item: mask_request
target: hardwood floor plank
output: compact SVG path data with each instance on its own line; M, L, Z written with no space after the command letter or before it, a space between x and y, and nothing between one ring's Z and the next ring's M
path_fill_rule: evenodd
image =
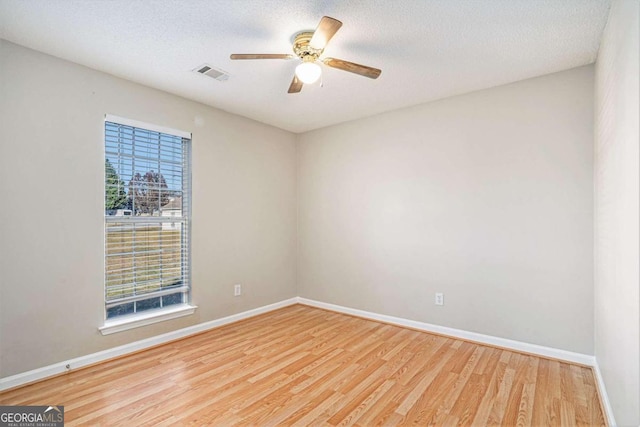
M517 415L516 424L518 426L530 426L532 421L533 411L533 405L536 387L535 383L526 383L523 388L520 402Z
M1 405L65 405L65 425L143 426L176 425L268 426L313 425L333 426L416 425L503 425L534 426L557 425L606 425L592 370L586 367L450 338L300 305L295 305L96 365L13 390L0 393Z
M396 411L400 416L406 416L409 411L414 405L416 401L421 397L436 377L440 372L440 370L449 359L456 351L449 346L446 347L441 347L438 352L435 353L433 357L429 359L430 363L428 363L420 373L420 380L401 403Z
M425 391L415 402L406 414L403 422L407 424L416 425L435 425L435 419L447 396L449 388L452 388L459 376L454 373L444 371L439 374Z
M460 397L485 349L482 347L476 346L472 346L473 352L460 372L452 388L448 390L446 397L441 406L436 414L435 423L439 425L445 424L454 419L458 420L458 417L451 417L453 407Z
M507 368L500 384L497 395L495 396L489 417L488 424L493 425L501 425L505 415L515 374L515 368Z
M390 379L381 384L372 392L364 398L360 404L350 412L344 416L343 420L340 422L340 426L353 425L358 421L361 416L365 414L373 408L384 394L396 383Z
M394 384L392 381L385 381L383 378L372 375L348 393L344 395L344 400L345 404L326 421L332 425L351 425L355 418L354 415L359 415L361 406L365 405L365 402L374 398L377 394L385 391Z
M492 403L483 398L488 395L487 391L497 381L493 378L493 374L499 361L499 350L489 347L480 347L485 350L473 371L467 384L451 410L451 413L457 417L463 425L470 424L476 414L478 414L481 403L486 407L486 417L479 416L485 420L488 415L488 411ZM497 393L497 385L495 389Z
M550 370L549 361L545 359L539 359L538 368L536 379L536 387L534 400L534 404L532 412L532 425L548 425L550 421L548 417L550 413L548 391Z

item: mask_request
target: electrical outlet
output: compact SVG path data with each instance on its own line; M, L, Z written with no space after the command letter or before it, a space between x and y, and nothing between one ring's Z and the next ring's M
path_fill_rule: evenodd
M242 293L241 284L235 284L234 287L234 296L240 296Z
M435 292L435 305L443 306L444 304L444 298L443 293L441 293L437 292L436 294Z

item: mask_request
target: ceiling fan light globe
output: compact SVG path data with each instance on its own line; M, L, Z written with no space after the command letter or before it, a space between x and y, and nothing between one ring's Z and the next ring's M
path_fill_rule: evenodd
M316 82L320 78L321 74L321 67L317 64L313 62L304 62L296 66L295 73L299 80L306 84L311 84Z

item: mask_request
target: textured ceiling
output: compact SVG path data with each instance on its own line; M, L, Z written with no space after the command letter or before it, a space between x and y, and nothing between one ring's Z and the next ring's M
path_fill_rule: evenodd
M610 5L610 0L327 0L101 0L0 0L0 37L18 44L288 130L300 132L450 96L576 67L594 62ZM324 14L341 20L343 25L325 50L325 55L360 63L382 69L382 75L375 80L323 66L323 84L305 86L300 94L286 94L298 60L230 61L230 53L291 53L291 37L300 30L313 30ZM190 71L205 62L231 73L228 81L220 82Z

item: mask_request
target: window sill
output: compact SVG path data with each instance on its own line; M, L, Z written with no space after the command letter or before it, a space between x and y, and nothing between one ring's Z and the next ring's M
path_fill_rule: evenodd
M103 326L98 329L102 335L107 335L123 331L148 325L168 320L193 314L198 306L193 306L186 304L159 310L153 310L148 312L123 316L119 318L107 320Z

